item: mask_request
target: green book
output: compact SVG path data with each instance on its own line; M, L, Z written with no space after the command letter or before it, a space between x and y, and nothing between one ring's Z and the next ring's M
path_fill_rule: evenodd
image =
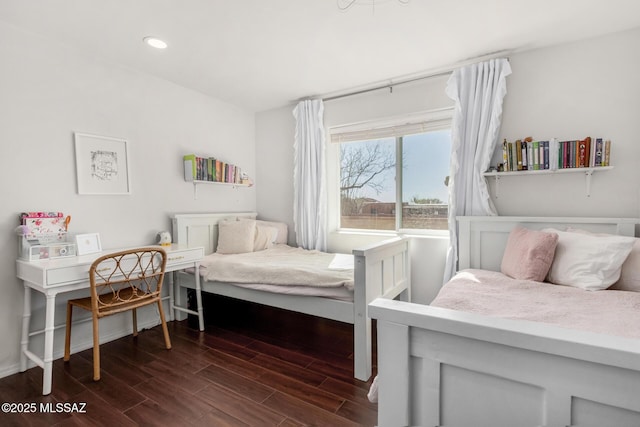
M185 181L194 181L197 176L197 157L193 154L183 155L184 167L184 175Z
M217 181L216 176L216 159L213 157L209 157L208 160L208 180L213 182Z

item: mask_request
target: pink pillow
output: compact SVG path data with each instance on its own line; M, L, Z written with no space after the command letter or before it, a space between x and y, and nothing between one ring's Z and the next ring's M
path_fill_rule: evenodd
M518 226L510 233L502 260L501 269L502 273L512 278L524 280L544 281L553 261L556 247L558 242L558 234L532 230Z

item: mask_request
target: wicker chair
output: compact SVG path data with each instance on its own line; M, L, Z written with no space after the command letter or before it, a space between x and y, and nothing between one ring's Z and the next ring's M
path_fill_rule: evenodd
M167 350L171 348L171 343L165 319L161 298L161 294L167 257L166 253L161 247L148 247L121 251L101 256L92 263L89 272L91 297L69 300L67 306L64 362L70 359L70 342L73 305L92 312L93 328L93 364L95 381L100 380L99 318L131 310L133 319L133 336L138 335L136 309L149 304L157 304Z

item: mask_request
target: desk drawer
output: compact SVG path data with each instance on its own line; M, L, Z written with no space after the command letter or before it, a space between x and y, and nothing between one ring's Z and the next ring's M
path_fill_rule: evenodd
M46 278L45 287L49 287L76 282L89 281L89 277L88 272L90 265L77 265L77 266L47 269L46 272Z
M191 248L178 250L174 250L168 253L166 270L169 270L175 267L185 264L192 264L200 260L204 256L204 252L203 248L199 247L200 248Z
M91 265L90 263L85 265L80 265L63 268L53 268L47 270L47 283L46 287L49 287L76 282L89 281L89 270ZM98 266L97 272L100 273L107 274L115 269L115 262L112 260L106 260ZM137 260L133 258L129 259L124 259L120 264L123 271L130 271L136 266Z

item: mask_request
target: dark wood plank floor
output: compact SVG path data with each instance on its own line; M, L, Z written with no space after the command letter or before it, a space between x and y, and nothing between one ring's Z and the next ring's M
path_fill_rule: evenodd
M177 426L333 426L376 425L378 407L368 401L366 395L370 384L353 379L352 326L346 324L214 296L206 296L206 332L199 332L193 319L168 324L174 348L165 350L160 327L142 331L137 338L130 336L101 345L102 379L98 383L92 380L92 350L72 355L69 364L57 359L54 363L53 390L49 396L40 396L42 371L39 367L0 379L0 398L1 402L36 403L39 412L32 414L0 414L0 426L91 426L140 425ZM41 413L39 403L86 403L86 413Z

